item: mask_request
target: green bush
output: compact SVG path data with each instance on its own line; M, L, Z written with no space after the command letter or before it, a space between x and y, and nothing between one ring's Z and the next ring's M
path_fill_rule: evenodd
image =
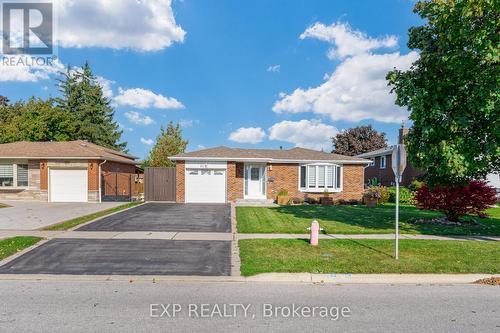
M387 203L389 199L389 195L388 188L384 186L369 186L365 191L365 192L364 196L369 198L376 199L378 200L378 204L380 204Z
M409 187L400 186L399 191L399 202L403 204L409 204L414 205L415 203L414 194L415 193L408 188ZM395 186L391 186L393 187L388 188L389 198L388 202L395 203L396 201L396 190Z

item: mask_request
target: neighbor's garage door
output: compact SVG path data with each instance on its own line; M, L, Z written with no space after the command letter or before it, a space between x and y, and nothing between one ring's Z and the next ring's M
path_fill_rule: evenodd
M88 187L87 183L88 177L86 169L50 169L50 185L49 189L51 202L88 202Z
M185 201L193 203L195 202L202 203L226 203L226 170L214 169L186 169L185 190Z

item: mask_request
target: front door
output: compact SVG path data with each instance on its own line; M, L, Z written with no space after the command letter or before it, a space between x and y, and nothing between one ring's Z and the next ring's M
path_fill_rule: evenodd
M246 182L245 197L248 198L265 198L265 165L261 165L255 164L257 165L246 165L245 172L245 184Z

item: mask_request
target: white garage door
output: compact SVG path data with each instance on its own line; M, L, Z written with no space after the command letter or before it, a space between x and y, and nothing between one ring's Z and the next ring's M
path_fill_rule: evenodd
M50 169L50 180L49 189L51 202L88 202L88 187L87 183L88 177L86 169Z
M208 169L186 169L185 190L185 201L193 203L195 202L202 203L226 203L226 170Z

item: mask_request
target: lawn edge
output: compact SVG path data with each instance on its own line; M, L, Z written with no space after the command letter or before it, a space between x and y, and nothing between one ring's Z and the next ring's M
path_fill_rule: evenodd
M39 241L38 241L34 244L19 251L15 253L0 260L0 267L1 267L8 263L25 254L36 248L49 241L50 240L42 237L32 236L13 236L5 238L1 239L4 240L17 237L32 237L39 238Z
M133 203L137 202L130 202L111 208L106 209L90 214L80 216L75 218L60 222L49 225L36 230L43 231L72 231L83 226L94 222L106 217L111 216L117 213L123 212L143 205L146 202L142 201L141 202L128 207L125 207ZM61 226L74 220L79 219L85 219L89 219L79 223L68 228L64 228L58 229L55 227ZM94 218L91 217L96 214L100 214L103 213L101 216ZM105 213L110 210L112 212Z

